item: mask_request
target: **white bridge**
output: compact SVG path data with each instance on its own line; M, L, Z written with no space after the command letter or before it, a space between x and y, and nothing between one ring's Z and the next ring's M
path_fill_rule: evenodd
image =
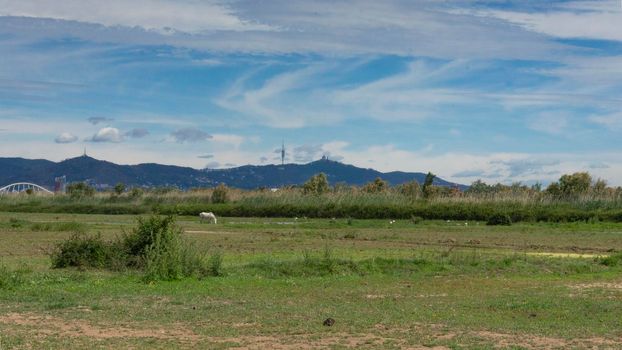
M36 192L48 194L52 194L54 193L45 188L39 185L31 183L23 182L15 183L0 188L0 195L7 193L16 193L25 192L30 190L34 193Z

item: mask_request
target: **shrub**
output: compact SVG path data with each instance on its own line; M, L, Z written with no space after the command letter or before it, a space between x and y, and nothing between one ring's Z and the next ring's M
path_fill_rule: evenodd
M328 181L326 175L322 172L311 177L308 181L304 183L303 188L303 193L309 195L309 194L314 195L320 195L326 193L330 190Z
M99 268L109 266L112 253L112 246L107 242L103 241L100 235L94 236L87 236L76 233L66 240L59 243L51 255L53 268L61 268L73 266L76 267L94 267Z
M388 183L380 178L378 177L372 182L368 183L362 187L363 191L364 191L368 193L380 193L385 191L388 187Z
M121 183L117 183L114 187L114 191L116 194L117 195L121 195L126 189L126 185L120 182Z
M172 280L179 279L185 275L184 266L184 247L181 241L180 235L176 232L172 230L165 230L161 231L156 231L152 238L152 242L147 246L144 247L144 260L145 274L144 278L149 281L156 280Z
M603 265L612 267L620 265L622 262L622 253L617 253L606 257L603 257L599 258L599 262Z
M130 267L143 269L145 281L162 280L175 280L183 277L194 276L221 275L222 258L216 257L208 262L182 235L182 229L176 225L172 216L154 216L147 218L138 218L136 226L129 234L125 234L122 238L111 242L103 241L100 235L90 236L75 234L68 239L58 244L56 248L51 255L53 267L60 268L72 266L81 267L107 268L114 270Z
M218 185L213 191L211 198L212 203L216 203L217 204L222 203L226 203L228 200L228 188L223 184Z
M4 264L0 264L0 290L4 290L13 289L18 286L24 283L23 274L18 271L12 271L8 269Z
M414 180L403 184L398 187L399 192L403 195L411 199L416 199L420 197L422 193L421 187L419 183Z
M82 182L77 182L79 183L74 183L67 185L66 190L67 194L73 199L78 199L90 197L93 197L95 193L95 189L87 184Z
M223 258L222 254L219 252L217 252L210 257L208 262L210 275L215 276L222 276L223 274L222 268Z
M489 225L503 225L508 226L512 224L512 221L509 215L500 213L496 213L492 215L491 215L488 220L486 224Z
M133 256L141 259L140 263L144 268L144 277L145 281L162 280L175 280L190 276L203 277L211 274L206 259L182 236L183 230L176 225L172 216L161 217L153 216L147 219L140 219L138 225L134 230L132 235L126 236L126 248Z
M137 220L137 224L129 234L125 234L122 239L122 245L129 256L140 257L144 255L147 249L154 244L157 239L163 236L180 235L181 233L181 229L175 225L173 216L162 216L154 215L147 218L139 217Z
M24 225L23 224L27 223L27 221L15 218L13 218L13 217L9 219L9 225L13 228L20 228Z
M132 188L129 195L132 199L136 199L142 197L143 194L143 190L135 187L136 188Z

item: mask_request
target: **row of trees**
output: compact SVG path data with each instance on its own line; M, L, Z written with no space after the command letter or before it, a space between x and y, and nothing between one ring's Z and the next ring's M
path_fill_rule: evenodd
M426 177L422 186L415 180L400 185L394 188L403 195L411 197L418 197L422 196L426 198L447 191L454 191L454 189L448 189L445 187L434 186L433 183L436 177L433 173L429 172ZM304 195L321 195L330 192L331 188L328 181L327 176L322 172L311 177L302 187ZM366 193L381 193L386 192L392 189L386 181L378 177L374 180L362 186L360 190ZM346 185L338 184L331 190L336 192L341 192L345 190L351 189L351 187Z
M499 184L490 185L480 180L474 182L463 193L458 186L452 187L433 185L436 177L433 173L428 173L422 185L415 180L395 186L390 186L385 180L378 178L360 187L337 184L331 187L327 177L324 173L316 174L303 184L301 190L304 195L322 195L328 193L360 192L372 194L389 193L398 193L411 199L426 198L451 197L465 197L532 196L538 196L545 195L554 198L565 198L570 199L585 195L602 196L622 196L622 188L608 187L606 181L599 179L595 180L586 172L576 172L578 173L564 175L544 189L540 184L529 186L518 183L509 185ZM74 199L90 197L94 197L95 189L87 184L82 182L67 185L67 194ZM113 187L110 197L119 197L125 194L132 198L140 198L143 194L143 190L139 188L132 188L129 192L124 184L120 183ZM229 201L229 190L223 183L211 190L211 203L224 203Z
M475 181L463 193L458 187L438 186L433 184L436 175L428 173L423 184L413 181L392 187L385 181L379 178L360 187L361 192L372 193L378 193L393 191L412 198L425 198L467 196L480 197L507 195L548 195L555 198L572 198L584 195L605 196L622 196L622 187L608 187L606 181L600 179L594 180L588 172L578 172L577 173L562 175L558 181L552 183L543 190L542 185L538 183L530 186L524 185L519 182L509 185L499 184L490 185L480 180ZM310 178L303 186L303 193L309 195L320 195L331 191L338 192L351 187L337 184L332 190L325 174L321 173Z

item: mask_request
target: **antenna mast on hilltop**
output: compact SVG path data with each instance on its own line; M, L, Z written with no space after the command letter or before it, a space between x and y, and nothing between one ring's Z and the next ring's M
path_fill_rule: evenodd
M284 140L282 141L281 156L282 166L284 165L285 153L286 153L284 144Z

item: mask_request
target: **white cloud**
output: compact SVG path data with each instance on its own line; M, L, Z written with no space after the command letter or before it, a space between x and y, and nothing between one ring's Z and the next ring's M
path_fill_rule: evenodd
M269 26L244 20L238 17L233 10L219 1L157 0L132 0L131 4L123 0L109 0L104 2L96 0L65 0L61 2L54 0L0 0L0 16L11 16L41 18L83 22L111 26L139 27L149 30L154 30L164 34L173 34L177 31L192 33L199 33L204 31L217 30L245 31L250 30L270 30Z
M620 30L620 23L622 19L622 13L619 1L604 1L606 2L586 1L570 2L550 11L542 12L523 12L494 10L471 12L482 16L495 18L517 24L531 31L561 38L581 38L622 41L622 30Z
M376 54L406 55L449 58L465 57L472 58L541 59L556 56L566 47L502 20L485 21L473 14L451 13L448 9L454 6L461 6L460 2L450 3L426 0L416 2L397 0L377 1L373 0L339 1L272 0L268 2L246 1L225 2L220 1L162 0L135 0L130 7L126 1L69 0L61 2L53 0L0 0L0 15L13 16L1 18L6 24L4 29L30 39L73 37L92 42L144 45L162 45L223 52L286 53L316 53L333 55Z
M262 124L277 128L296 128L306 126L310 121L323 124L341 120L338 114L321 107L322 104L314 103L315 109L307 105L309 101L297 98L288 98L294 91L302 91L306 85L320 74L328 70L328 66L323 66L318 64L291 72L283 73L269 79L259 88L247 88L246 84L250 77L245 76L235 82L231 88L222 96L214 102L221 107L242 113ZM317 95L316 98L323 98Z
M56 137L54 141L57 143L72 143L78 140L78 137L72 134L67 132L64 132L62 133Z
M116 143L123 142L124 138L120 131L116 128L110 127L106 127L97 131L91 138L87 139L87 141L96 142L109 142Z
M383 121L418 121L433 115L444 105L468 104L481 100L483 96L476 94L466 94L462 91L448 88L432 87L450 79L456 79L469 73L464 67L469 66L471 74L475 69L482 69L483 65L463 60L457 60L442 64L430 64L423 60L413 60L408 66L405 71L356 86L338 87L330 86L329 81L332 75L342 73L347 67L337 64L313 64L299 70L282 73L267 80L259 87L247 87L248 76L244 77L233 84L227 92L215 101L220 107L241 113L261 124L276 128L299 128L310 125L332 125L347 119L369 119Z
M541 112L536 116L531 118L528 122L528 126L533 130L554 135L559 135L563 134L568 126L568 117L566 114L559 112Z
M609 129L614 130L622 130L622 113L612 113L614 114L602 115L593 115L589 117L589 120L594 123L601 125Z

